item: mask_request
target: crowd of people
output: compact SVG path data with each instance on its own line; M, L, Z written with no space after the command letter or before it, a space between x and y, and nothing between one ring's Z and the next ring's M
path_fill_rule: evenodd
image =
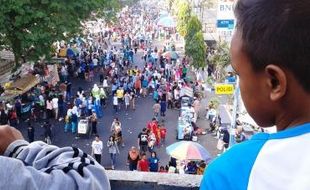
M151 39L156 32L151 32L151 37L136 42L145 53L144 59L145 65L143 69L131 68L132 59L129 52L128 60L117 59L113 52L116 48L108 47L105 59L93 57L98 51L94 42L88 43L78 56L70 57L59 66L61 81L57 84L51 84L41 75L42 82L31 90L12 101L0 102L0 165L1 189L60 189L64 187L68 189L112 189L104 168L100 165L102 150L104 145L97 133L92 146L92 153L95 159L76 147L64 147L50 146L53 122L65 120L67 125L64 129L76 133L76 124L82 116L91 120L95 135L98 116L103 118L103 108L106 104L106 97L113 97L115 116L122 110L123 100L127 109L135 97L152 95L154 102L152 120L138 137L138 147L132 147L128 153L129 170L176 173L204 174L199 189L310 189L308 166L309 154L306 148L309 142L310 109L309 47L310 41L308 35L310 28L303 18L309 18L310 3L306 1L299 2L288 0L284 2L261 0L251 1L239 0L235 6L235 14L238 24L231 43L232 64L239 77L240 89L245 105L249 113L258 124L265 127L275 125L278 131L272 134L264 133L256 134L246 142L233 147L208 165L202 161L198 163L193 161L178 163L173 157L165 168L156 154L156 146L162 145L165 139L161 134L160 122L165 122L159 117L166 117L161 107L170 105L179 107L178 89L184 86L188 86L186 62L182 63L168 58L161 58L160 49L156 60L156 48L147 47L152 44ZM115 118L111 131L112 135L107 140L112 166L114 168L119 145L124 143L120 122ZM47 144L40 141L29 143L15 127L27 120L28 126L29 142L34 140L33 122L43 119ZM79 77L91 82L100 71L104 71L99 85L94 85L94 91L79 89L75 96L69 81L73 77ZM122 47L131 52L130 43L135 35L127 32L125 28L119 28L116 35L121 37ZM130 10L122 26L129 28L139 22L131 23ZM237 127L239 142L247 138ZM143 26L149 26L147 17L142 15ZM115 38L114 31L106 34ZM95 65L103 61L104 66ZM147 81L143 92L143 81ZM125 99L125 93L132 95ZM101 95L101 85L105 96ZM174 67L166 69L169 64ZM168 99L170 91L172 99ZM45 66L41 71L47 71ZM146 143L140 143L143 138ZM127 40L123 39L123 32ZM166 105L161 103L167 101Z
M208 164L204 161L198 161L200 162L195 161L181 162L178 165L177 161L178 162L175 158L171 158L168 164L164 166L164 163L161 163L156 153L156 151L151 151L149 155L144 151L140 147L140 149L133 146L130 150L129 149L127 162L130 171L134 171L135 170L145 172L149 172L170 173L178 173L182 174L186 173L187 174L202 175Z
M167 35L167 40L164 47L156 47L152 43L162 30L157 27L155 20L157 12L142 12L138 9L131 9L121 12L119 19L119 23L112 28L103 30L97 34L89 34L86 41L76 38L68 43L58 43L59 57L64 49L77 48L77 53L67 53L66 57L57 65L60 82L51 84L44 78L48 74L47 67L43 62L35 65L32 74L39 74L42 81L30 90L12 101L0 103L0 125L8 124L16 126L26 120L28 128L28 138L30 142L35 141L35 130L33 126L35 122L41 122L45 130L43 139L50 144L53 140L53 122L63 122L63 132L78 133L78 126L81 119L87 119L91 126L91 131L96 137L92 144L92 153L100 164L103 146L98 134L98 120L103 117L108 103L112 105L115 118L111 126L111 135L107 142L108 151L111 156L111 165L113 170L115 166L116 156L119 152L118 146L124 146L124 138L121 123L116 116L125 110L135 110L138 99L151 97L154 101L152 119L138 136L139 163L141 163L137 168L143 168L143 161L150 153L150 163L158 162L155 150L165 144L166 130L164 121L168 109L179 109L181 105L181 89L185 87L198 91L202 86L198 83L194 83L188 80L189 64L186 58L181 59L164 55L168 52L176 52L171 35ZM81 86L73 82L77 78L94 85L89 89L85 89ZM135 63L134 55L142 51L144 56L137 58L143 60L144 66L138 67ZM117 39L121 42L121 46L113 46L112 41ZM199 104L198 99L193 105L196 111ZM152 167L151 171L159 171L159 167Z

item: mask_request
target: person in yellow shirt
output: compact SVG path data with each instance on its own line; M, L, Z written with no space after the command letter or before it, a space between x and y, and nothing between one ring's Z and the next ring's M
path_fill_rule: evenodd
M122 102L123 102L124 94L124 89L120 87L119 87L116 92L116 93L118 100L119 110L120 110Z

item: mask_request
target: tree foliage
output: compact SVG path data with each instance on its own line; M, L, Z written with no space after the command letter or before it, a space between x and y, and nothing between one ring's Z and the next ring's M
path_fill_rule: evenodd
M191 16L187 24L186 25L186 30L185 41L190 41L193 37L197 33L201 31L202 31L202 25L197 16Z
M191 62L193 67L197 69L202 68L204 68L206 65L206 48L202 32L200 31L199 31L188 41L186 41L185 48L185 54L190 57L191 57L192 61Z
M116 18L116 14L123 6L119 0L106 0L105 5L103 11L97 11L97 17L101 17L104 18L107 23L111 23L116 22L117 16ZM132 0L125 0L128 1L134 1Z
M179 34L184 37L186 34L186 26L191 16L191 7L189 3L187 1L183 0L180 0L175 2L177 9L177 27L176 27Z
M224 68L228 66L231 62L230 53L230 49L228 43L224 42L219 42L216 47L215 51L214 51L213 55L210 56L209 61L214 64L218 67L220 67Z
M49 56L52 49L51 44L56 41L66 39L81 32L81 22L91 16L102 14L102 15L106 14L107 10L112 9L115 4L110 0L40 0L16 0L12 1L6 0L1 0L0 11L0 36L1 48L10 48L13 52L15 56L15 61L17 66L22 55L23 55L28 59L36 59L41 55Z
M214 65L216 76L216 80L220 81L224 78L226 74L225 69L229 64L230 66L231 60L229 44L225 42L219 42L216 47L216 48L212 54L208 57L208 61L209 63Z
M203 68L206 66L206 59L205 61L206 55L206 48L202 32L202 25L197 16L191 16L187 24L186 25L185 46L185 54L190 57L192 58L192 64L196 69Z

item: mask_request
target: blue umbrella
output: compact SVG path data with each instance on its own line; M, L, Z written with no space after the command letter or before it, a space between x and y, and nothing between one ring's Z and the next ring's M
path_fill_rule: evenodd
M172 17L168 16L164 17L163 17L158 20L157 25L160 26L168 28L172 28L176 27L176 23Z

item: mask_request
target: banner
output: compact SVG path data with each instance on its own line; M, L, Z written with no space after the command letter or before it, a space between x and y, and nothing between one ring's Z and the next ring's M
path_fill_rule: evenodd
M236 24L236 22L233 10L234 10L234 6L235 0L220 0L218 1L217 18L217 32L220 38L228 42L230 42L232 37L233 32Z

